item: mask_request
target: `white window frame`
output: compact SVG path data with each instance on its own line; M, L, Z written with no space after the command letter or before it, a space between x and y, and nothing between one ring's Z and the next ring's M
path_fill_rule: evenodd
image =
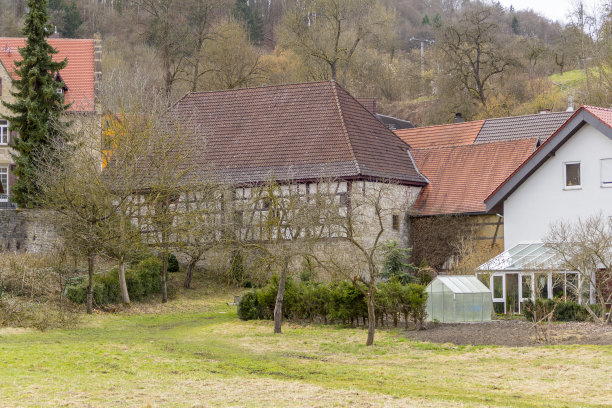
M6 174L6 186L3 182L2 184L4 189L4 194L0 194L0 202L8 202L9 194L10 196L9 175L9 170L10 172L9 166L1 166L0 164L0 174Z
M577 190L582 189L582 169L581 162L579 161L569 161L563 163L563 189L566 190ZM573 164L578 164L579 166L579 170L580 184L576 185L570 186L567 185L567 165L571 165Z
M603 188L612 188L612 180L608 181L604 181L604 176L603 169L605 160L606 161L608 161L612 163L612 158L603 158L601 159L600 160L600 186Z
M9 139L9 122L5 120L0 120L0 146L4 146L8 145Z

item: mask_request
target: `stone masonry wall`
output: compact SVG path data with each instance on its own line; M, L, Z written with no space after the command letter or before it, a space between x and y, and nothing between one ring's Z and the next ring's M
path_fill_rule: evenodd
M48 211L34 210L0 210L0 252L15 252L39 254L48 254L54 251L60 243L59 236L54 226L52 214Z

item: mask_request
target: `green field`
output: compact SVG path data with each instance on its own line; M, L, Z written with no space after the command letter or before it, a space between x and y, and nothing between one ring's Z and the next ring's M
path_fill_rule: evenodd
M273 335L271 321L242 322L236 318L235 308L225 305L232 298L228 292L211 288L162 306L155 303L134 307L131 311L81 317L75 328L42 332L20 329L0 329L0 406L160 406L209 407L271 406L422 407L468 406L564 406L595 407L612 403L612 346L565 346L522 348L457 346L415 342L404 337L401 331L378 331L374 348L363 346L366 334L363 330L333 326L286 324L282 335Z

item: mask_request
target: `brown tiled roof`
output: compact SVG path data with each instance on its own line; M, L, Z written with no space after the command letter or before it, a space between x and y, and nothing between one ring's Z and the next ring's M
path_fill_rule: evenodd
M48 38L48 43L59 52L53 56L53 61L61 61L67 58L69 62L64 69L59 72L68 90L66 94L66 102L72 104L68 111L79 112L93 112L95 107L94 100L94 39L70 39ZM15 77L15 61L22 60L18 49L25 47L25 38L0 37L0 62L14 79Z
M426 181L416 168L408 151L408 146L389 130L372 114L335 82L331 81L187 94L171 108L170 113L187 135L186 148L195 154L197 169L212 169L219 177L240 183L261 182L272 176L278 180L303 180L324 177L389 179L411 185L426 185Z
M558 112L554 113L538 114L531 115L501 118L487 119L480 130L476 138L475 143L489 142L494 141L525 138L538 138L540 142L544 142L548 138L568 120L572 116L573 112Z
M484 120L458 123L435 126L396 130L395 132L399 137L413 148L419 149L456 145L460 145L473 144L484 122Z
M526 139L424 149L413 149L411 152L419 169L429 180L430 184L422 190L415 204L414 209L417 215L428 215L482 213L486 210L484 200L499 184L528 158L536 147L536 138Z

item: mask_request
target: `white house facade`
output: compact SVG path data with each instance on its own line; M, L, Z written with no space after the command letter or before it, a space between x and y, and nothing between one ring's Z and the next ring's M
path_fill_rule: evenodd
M579 218L600 213L607 217L612 216L612 139L589 124L585 124L505 200L503 204L503 212L505 223L505 250L509 249L520 243L540 241L545 237L551 225L560 221L573 221Z
M552 249L542 243L553 225L560 222L571 223L590 216L602 214L608 220L612 215L612 110L592 107L581 107L501 185L485 201L489 213L503 214L505 231L504 252L481 266L476 273L489 283L497 312L521 312L523 302L537 297L574 299L580 302L594 302L594 290L591 279L587 279L576 271L566 270L565 264Z

